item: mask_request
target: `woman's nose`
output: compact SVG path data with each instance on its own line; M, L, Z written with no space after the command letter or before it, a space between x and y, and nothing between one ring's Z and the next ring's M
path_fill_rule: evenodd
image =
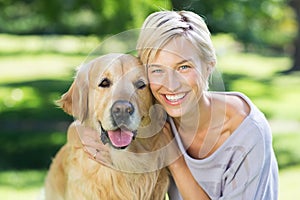
M167 77L166 77L164 85L166 88L172 92L173 92L179 89L181 85L181 81L179 76L175 70L170 70Z

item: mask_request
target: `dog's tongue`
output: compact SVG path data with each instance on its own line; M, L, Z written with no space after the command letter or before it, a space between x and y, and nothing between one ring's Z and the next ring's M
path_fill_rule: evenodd
M108 135L112 143L115 147L124 147L128 146L131 142L133 137L133 133L129 131L120 129L118 129L114 131L107 131L108 133Z

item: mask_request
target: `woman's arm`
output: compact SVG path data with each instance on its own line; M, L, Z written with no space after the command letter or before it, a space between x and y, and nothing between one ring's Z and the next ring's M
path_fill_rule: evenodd
M177 160L168 166L169 169L172 175L176 185L183 199L187 199L191 200L195 199L200 200L210 200L209 196L206 193L202 188L196 181L188 168L184 159L181 155Z
M177 145L175 142L176 145L172 145L172 148L170 153L169 151L169 156L173 157L174 156L178 156L178 157L175 161L168 165L168 167L171 173L177 187L183 199L194 200L192 199L201 200L210 200L209 196L206 193L203 189L197 182L194 178L187 165L184 159L183 155L178 153L180 151ZM166 123L163 129L164 134L166 135L169 141L174 140L176 140L175 139L172 134L170 124Z

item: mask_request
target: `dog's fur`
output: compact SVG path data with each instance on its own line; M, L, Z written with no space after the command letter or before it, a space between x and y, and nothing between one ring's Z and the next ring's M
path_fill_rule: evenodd
M160 153L154 155L149 162L149 156L135 157L139 153L155 152L165 146L164 138L163 134L159 133L148 137L139 137L140 131L140 127L145 127L154 120L149 115L149 109L153 104L154 100L149 89L145 72L142 66L134 56L122 54L109 54L95 59L78 70L77 75L68 92L64 94L58 102L65 112L75 117L77 121L72 123L69 128L67 142L60 150L54 158L47 176L45 184L45 191L46 199L56 200L65 199L74 200L78 199L82 200L107 199L164 199L169 184L168 171L159 162L163 162ZM91 128L99 139L102 133L108 130L118 128L119 123L113 123L112 114L111 110L114 102L119 100L124 100L131 103L134 109L133 113L126 125L127 130L137 130L136 138L124 149L115 148L107 136L106 146L112 153L112 157L115 167L110 167L95 160L84 149L84 145L80 137L79 129ZM162 167L154 168L147 170L149 163ZM104 85L100 85L102 80L106 81ZM136 169L137 173L131 173L135 171ZM127 167L125 163L129 163Z

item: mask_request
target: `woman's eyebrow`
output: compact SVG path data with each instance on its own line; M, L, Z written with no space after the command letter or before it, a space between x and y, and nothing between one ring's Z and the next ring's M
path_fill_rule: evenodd
M174 64L176 66L180 65L184 63L187 63L191 61L191 59L185 60L187 59L180 61ZM149 64L148 67L162 67L165 65L157 64Z
M184 63L187 63L191 61L191 59L186 59L188 60L183 60L175 64L176 65L180 65Z
M154 67L162 67L164 65L156 64L151 64L147 66L149 67L147 68Z

